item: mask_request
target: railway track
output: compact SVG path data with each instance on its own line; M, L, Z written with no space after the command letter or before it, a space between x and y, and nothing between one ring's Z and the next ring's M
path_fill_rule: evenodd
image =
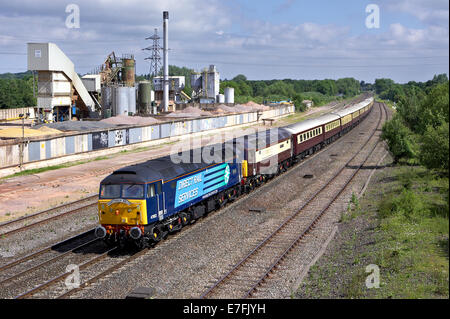
M0 296L4 298L11 298L15 291L20 290L38 280L59 266L64 267L68 265L68 260L83 259L83 255L91 252L97 252L103 248L97 244L101 241L96 238L93 229L65 240L55 245L47 247L14 261L0 267ZM97 249L93 249L96 245Z
M336 200L340 196L372 154L379 142L378 137L373 146L368 145L379 128L383 118L387 119L387 111L384 105L378 103L380 110L380 116L376 127L366 141L355 155L316 192L299 208L282 223L278 228L265 238L243 258L199 297L203 298L229 298L233 296L240 298L247 298L252 296L277 269L287 256L316 225ZM359 159L358 164L354 163Z
M63 280L71 274L63 271L58 275L30 289L25 292L15 296L15 298L67 298L74 293L106 276L115 270L137 258L147 252L147 250L136 252L130 255L121 253L119 248L115 247L101 253L97 253L95 257L77 264L80 270L84 270L83 275L83 281L78 288L68 289L65 285ZM23 273L29 273L37 269L73 253L66 250L61 257L46 258L47 260L38 264L33 258L37 253L27 256L29 259L33 259L35 265L28 269L22 270ZM306 158L302 163L314 157ZM72 250L85 246L83 244ZM15 277L17 278L22 273L18 273ZM9 268L14 265L5 265ZM323 152L321 150L314 155ZM0 267L0 272L4 267ZM42 250L48 251L48 248ZM322 150L327 150L327 147ZM241 197L244 198L249 195ZM106 258L108 257L115 257L113 258ZM2 286L3 280L0 284Z
M9 235L20 232L39 225L49 222L58 218L76 213L88 208L94 207L99 196L95 194L84 198L49 209L45 210L22 217L9 221L0 224L0 238L4 238ZM98 170L91 174L99 175L110 172L117 168L121 168L123 166L113 166L106 169ZM72 206L76 206L87 202L90 204L66 211L65 210ZM142 160L130 162L128 165L141 164ZM338 104L330 109L332 109L345 106L345 104L342 105ZM45 217L53 214L57 215L46 218ZM57 213L63 210L63 213Z
M96 206L97 205L98 195L96 194L87 197L46 210L29 215L0 224L0 238L4 238L12 234L18 233L43 224L53 221L62 217L74 214ZM73 208L74 205L77 208Z
M72 273L68 272L60 272L60 274L14 297L16 299L32 298L59 299L67 298L76 292L96 282L126 264L145 254L147 249L132 252L126 251L121 248L116 246L97 254L81 263L76 264L80 273L80 281L78 286L67 286L65 280Z
M9 221L0 224L0 238L4 238L7 236L50 222L62 217L77 213L90 208L95 207L97 203L98 195L94 194L87 197L46 210L45 210L25 216ZM106 170L100 170L95 172L96 174L100 174L111 171L111 166ZM80 205L88 203L89 204L72 209L68 209L71 207ZM141 163L141 160L128 163L131 165ZM120 166L116 167L120 169Z

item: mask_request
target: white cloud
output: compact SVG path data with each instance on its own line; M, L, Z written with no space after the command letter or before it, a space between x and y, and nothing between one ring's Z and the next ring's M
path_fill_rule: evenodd
M402 12L410 14L414 16L423 22L429 25L438 25L443 27L448 26L449 20L449 2L446 0L398 0L394 1L390 0L382 0L382 3L384 3L387 9L393 12Z
M409 28L399 23L394 23L383 33L352 34L350 27L307 22L301 23L277 23L247 18L244 12L221 0L133 0L122 2L111 0L92 1L81 0L76 3L80 6L81 29L66 29L65 24L66 17L65 4L59 1L0 1L0 43L4 51L26 52L26 43L31 41L56 42L74 62L78 72L85 72L102 63L107 54L114 50L117 54L132 53L136 54L138 74L148 72L148 65L144 53L141 49L152 44L144 39L152 34L155 27L162 36L162 11L169 10L169 43L170 49L169 62L198 69L213 63L217 64L222 75L229 78L239 73L245 73L250 78L295 78L355 76L368 81L376 69L367 67L373 64L393 65L406 62L400 57L414 58L424 56L448 55L448 2L432 0L427 1L415 0L381 1L388 10L402 12L412 15L424 22L424 27ZM9 63L3 59L0 68L8 67ZM417 59L418 68L423 60ZM287 0L284 4L291 5L292 1ZM416 71L421 77L423 72Z

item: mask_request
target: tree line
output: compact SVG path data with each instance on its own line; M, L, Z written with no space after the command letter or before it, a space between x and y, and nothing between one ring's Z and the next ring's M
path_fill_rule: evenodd
M396 103L396 111L392 119L384 124L381 137L386 140L395 162L404 161L420 164L432 170L437 170L448 175L449 165L449 81L446 74L436 75L432 80L423 83L411 82L401 85L387 79L382 79L375 81L375 88L380 97L388 98Z
M36 99L33 95L33 78L31 72L26 72L22 73L11 74L13 73L0 74L0 109L9 108L31 107L37 105ZM37 90L37 83L35 83L36 88Z

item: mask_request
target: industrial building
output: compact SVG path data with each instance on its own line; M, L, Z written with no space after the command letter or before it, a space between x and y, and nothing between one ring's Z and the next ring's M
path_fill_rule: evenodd
M71 60L60 50L56 44L50 43L28 43L27 50L28 57L27 61L28 65L28 70L37 71L38 78L37 103L37 108L43 119L50 121L55 121L71 119L73 112L72 107L75 106L78 110L79 114L86 117L100 108L98 101L89 92L78 75ZM98 86L94 83L94 87Z
M169 111L174 110L174 103L182 103L181 91L185 88L185 76L169 76L168 79L169 85L168 90L169 88ZM164 87L164 76L157 76L153 78L153 86L154 90L155 100L161 103L163 99Z
M178 105L190 102L202 104L221 103L234 104L234 88L225 88L224 94L219 94L220 84L220 74L215 65L211 65L200 72L194 72L190 77L192 92L192 97L187 95L183 90L187 84L184 76L168 76L168 12L164 11L163 15L164 37L164 63L162 76L154 76L151 82L147 81L135 83L136 65L134 54L124 54L120 57L113 52L108 55L102 64L89 73L80 78L73 63L55 43L28 43L28 70L37 71L37 112L40 116L41 121L50 122L91 118L105 118L119 115L152 114L174 111L183 107Z
M196 100L201 103L214 103L218 98L220 86L220 74L217 70L215 65L210 65L209 68L205 68L200 72L191 74L191 86L193 90L192 96L194 100Z

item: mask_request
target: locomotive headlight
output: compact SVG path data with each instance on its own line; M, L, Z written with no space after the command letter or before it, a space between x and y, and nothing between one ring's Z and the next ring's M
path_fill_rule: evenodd
M105 209L105 204L102 204L101 207L103 209Z

